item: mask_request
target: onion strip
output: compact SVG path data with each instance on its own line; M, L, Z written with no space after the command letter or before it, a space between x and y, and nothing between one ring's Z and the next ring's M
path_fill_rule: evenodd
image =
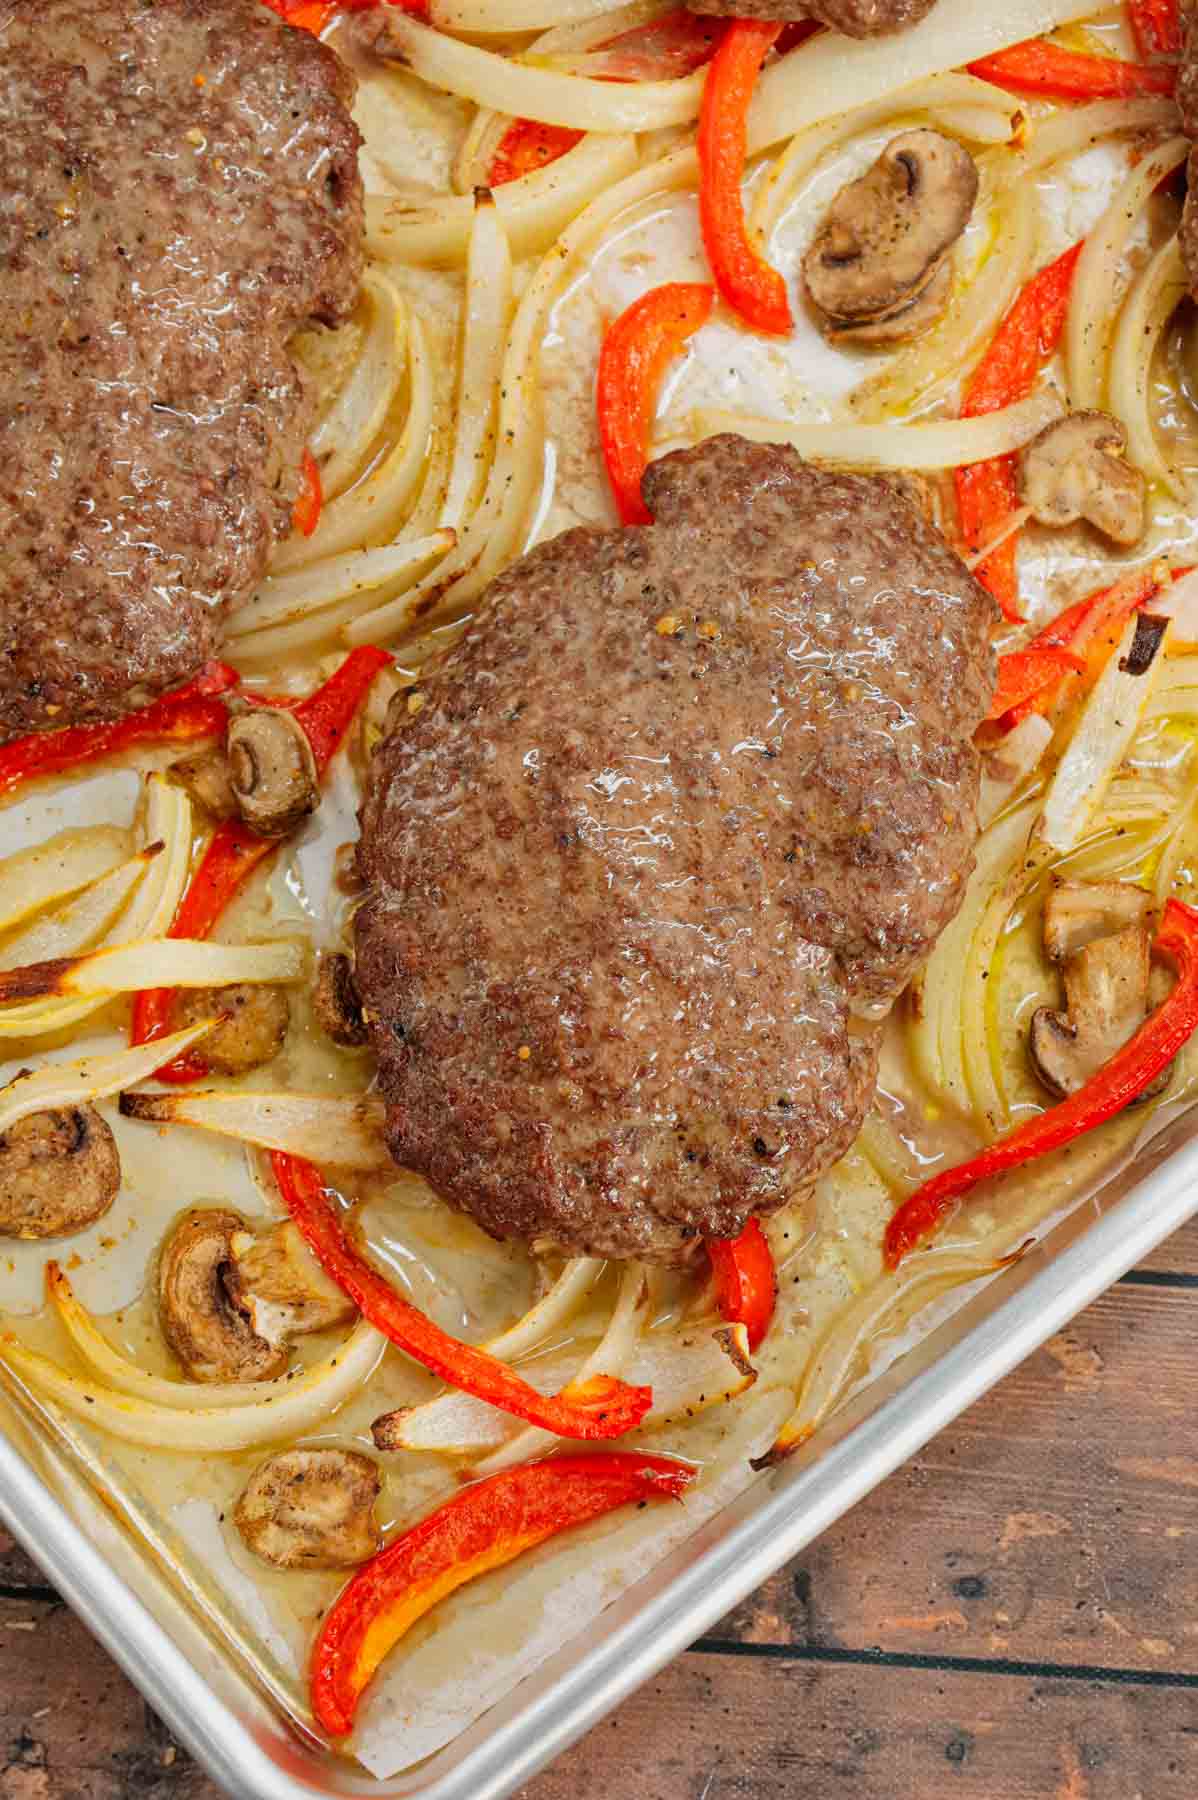
M310 1431L357 1394L376 1369L386 1347L386 1339L365 1321L361 1321L344 1343L319 1362L290 1380L262 1385L268 1390L258 1401L242 1405L205 1408L156 1403L71 1374L47 1358L26 1348L13 1334L0 1335L0 1360L40 1398L47 1398L87 1425L127 1442L176 1454L234 1453L269 1442L295 1438Z
M482 36L491 35L505 36L528 31L537 31L570 21L589 21L611 10L613 0L431 0L430 13L433 24L441 30Z
M251 982L274 984L296 981L303 969L303 952L296 942L275 941L248 945L228 945L199 940L157 938L125 943L73 958L29 965L20 969L0 971L0 1002L46 996L106 997L153 987L209 987Z
M106 875L127 856L130 848L130 833L115 825L67 829L32 847L9 856L0 863L0 932L7 932L34 913L54 905Z
M1178 500L1186 499L1186 483L1166 459L1153 426L1151 403L1151 368L1158 341L1171 316L1189 290L1178 234L1174 234L1156 253L1133 284L1116 325L1108 377L1109 409L1127 430L1127 457L1152 482L1157 482Z
M756 442L791 444L804 458L866 467L917 470L947 469L982 461L1019 449L1061 413L1058 399L1049 389L1041 389L1003 410L968 419L894 424L840 423L803 423L711 408L698 408L691 416L689 433L678 420L662 422L661 435L695 441L724 432L735 432Z
M707 1332L674 1330L643 1333L625 1367L625 1378L653 1388L653 1406L642 1422L642 1430L694 1417L713 1406L731 1401L752 1386L758 1375L749 1358L747 1334L742 1324ZM474 1455L506 1445L512 1423L509 1416L471 1395L452 1391L420 1406L399 1410L376 1422L376 1441L381 1448L456 1455ZM525 1366L521 1371L539 1391L555 1392L570 1378L571 1368L567 1357L556 1356Z
M384 1104L372 1095L326 1095L236 1090L196 1091L179 1087L166 1093L121 1093L121 1115L146 1122L170 1123L203 1129L269 1150L280 1150L310 1160L320 1156L324 1163L362 1170L386 1165L389 1159L383 1138ZM170 1058L160 1055L153 1068L162 1067Z
M114 1094L133 1082L147 1078L164 1062L187 1050L211 1029L216 1020L201 1021L156 1042L112 1053L95 1054L70 1063L47 1063L35 1073L20 1075L0 1090L0 1137L21 1119L42 1111L71 1108Z
M453 458L440 522L442 528L455 533L475 514L494 457L499 387L512 302L512 257L503 221L488 192L476 202L468 256Z
M394 403L406 361L407 317L403 301L388 277L376 268L367 268L362 283L371 305L372 319L349 376L311 437L309 448L321 465L321 484L326 504L342 492L362 466Z
M151 845L102 877L63 906L41 915L15 934L0 950L0 971L42 961L76 955L93 947L118 919L150 865L163 849L162 845Z
M312 617L409 576L416 578L432 562L449 551L456 541L453 531L440 530L425 537L330 558L288 576L266 579L260 591L228 617L226 637L238 640L251 638L261 631ZM242 655L242 647L239 641L232 654Z
M1186 159L1190 145L1185 137L1175 135L1145 155L1133 169L1087 237L1076 267L1065 327L1064 356L1070 405L1074 410L1097 409L1103 406L1110 323L1118 313L1117 294L1123 278L1122 265L1128 242L1160 182Z

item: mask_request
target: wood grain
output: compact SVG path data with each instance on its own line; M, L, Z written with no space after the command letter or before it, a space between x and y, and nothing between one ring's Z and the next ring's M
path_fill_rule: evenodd
M1198 1224L1179 1234L729 1618L523 1792L523 1800L889 1800L1185 1800L1198 1789L1198 1417L1191 1399L1198 1353ZM0 1800L218 1800L218 1795L21 1553L0 1534Z

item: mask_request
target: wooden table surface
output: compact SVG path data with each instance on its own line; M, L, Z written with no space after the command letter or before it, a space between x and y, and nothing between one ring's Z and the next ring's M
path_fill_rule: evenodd
M1171 1240L624 1707L522 1792L521 1800L1020 1800L1193 1800L1198 1784L1198 1223ZM218 1800L211 1785L11 1542L0 1553L0 1800Z

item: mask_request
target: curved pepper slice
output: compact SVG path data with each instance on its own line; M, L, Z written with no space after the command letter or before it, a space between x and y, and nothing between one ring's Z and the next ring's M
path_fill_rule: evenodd
M729 26L710 65L701 102L697 146L700 168L699 199L702 233L708 259L721 296L751 326L765 333L786 334L794 327L785 282L751 242L746 225L741 188L746 159L748 109L762 61L780 34L782 25L750 20L736 20Z
M641 496L641 480L647 464L648 448L656 397L666 367L696 330L709 319L714 302L714 289L704 284L668 283L653 289L631 304L606 330L601 348L596 389L599 430L606 468L622 521L626 524L648 524L651 518Z
M193 873L167 935L173 938L206 939L251 872L278 848L280 840L261 836L240 820L227 820L217 827ZM325 684L290 709L309 739L318 776L324 774L378 672L392 661L389 653L370 645L353 650ZM135 1046L168 1035L176 989L144 989L134 997L130 1041ZM176 1085L201 1079L209 1072L200 1052L191 1050L156 1072L157 1078Z
M315 1166L283 1152L271 1152L274 1175L288 1212L327 1275L353 1300L361 1313L399 1348L444 1381L512 1415L560 1436L587 1440L614 1438L633 1428L650 1408L653 1390L600 1375L548 1397L537 1392L522 1377L489 1353L451 1337L400 1294L351 1246Z
M1013 728L1032 712L1045 712L1057 700L1063 683L1071 673L1097 672L1120 637L1126 620L1156 595L1160 585L1156 565L1134 571L1112 586L1100 590L1071 605L1044 627L1025 648L999 659L999 685L989 717L1006 730ZM1038 668L1043 678L1017 696L1013 670ZM1096 654L1095 642L1102 637L1108 641L1105 653Z
M1078 243L1028 280L1001 322L990 345L967 384L960 413L965 419L1000 410L1030 394L1042 361L1055 351L1063 331L1074 272L1083 245ZM1018 505L1015 455L994 458L957 469L954 475L960 531L966 548L976 553L991 539ZM977 577L999 602L1005 616L1015 622L1022 618L1017 601L1016 566L1017 533L1011 533L976 570Z
M319 466L309 448L304 449L301 468L302 480L301 489L293 507L293 525L306 537L312 536L317 529L323 508L323 490Z
M223 734L227 723L226 711L216 696L237 685L240 677L231 666L213 660L188 684L115 721L28 734L0 747L0 795L7 794L27 780L58 773L93 763L143 742L185 742Z
M584 135L582 131L524 118L516 118L507 128L494 153L488 179L492 189L533 173L557 160L578 144Z
M506 1564L555 1535L585 1524L626 1504L679 1499L698 1472L689 1464L650 1454L610 1452L565 1456L523 1465L486 1479L451 1499L381 1551L347 1583L322 1623L310 1662L310 1693L313 1712L320 1726L334 1738L349 1734L361 1696L386 1655L418 1619L463 1584Z
M1177 0L1129 0L1128 10L1139 53L1146 58L1178 56L1181 52L1183 36Z
M954 1201L980 1183L1057 1149L1099 1126L1127 1106L1162 1072L1198 1027L1198 911L1171 897L1166 904L1153 949L1176 964L1177 981L1170 994L1120 1050L1073 1095L1035 1117L963 1164L943 1172L916 1191L892 1216L884 1238L886 1264L893 1268L940 1224Z
M987 722L999 722L1015 707L1034 702L1030 710L1038 710L1040 705L1047 703L1047 689L1056 690L1061 680L1071 673L1083 672L1086 666L1083 658L1062 645L1034 640L1030 645L999 657L998 679Z
M1175 68L1134 64L1118 59L1073 51L1043 39L1032 39L968 64L971 74L994 84L1021 93L1035 93L1062 99L1117 98L1172 93L1176 83Z
M751 1217L737 1239L709 1239L707 1246L716 1282L718 1308L724 1320L745 1325L750 1350L755 1350L766 1334L776 1305L778 1288L777 1273L768 1241L758 1219Z

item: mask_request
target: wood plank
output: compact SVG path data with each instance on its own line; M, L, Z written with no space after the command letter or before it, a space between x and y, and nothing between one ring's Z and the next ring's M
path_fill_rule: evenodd
M1186 1273L1198 1279L1198 1216L1163 1242L1140 1266L1144 1271L1162 1271Z
M521 1800L837 1800L1083 1800L1189 1800L1198 1788L1198 1738L1193 1690L879 1666L846 1666L690 1654L671 1666L558 1763L522 1789Z
M822 1647L1031 1659L1052 1663L1198 1671L1198 1413L1191 1402L1198 1351L1198 1290L1118 1285L764 1588L713 1631L713 1638Z

